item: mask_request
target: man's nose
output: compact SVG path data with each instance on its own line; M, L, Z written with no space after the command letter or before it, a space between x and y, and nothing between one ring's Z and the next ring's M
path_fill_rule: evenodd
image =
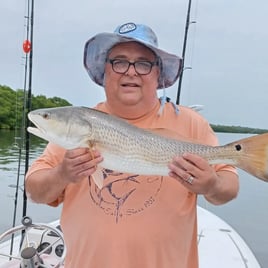
M136 71L134 63L130 63L129 67L126 73L126 74L132 76L130 75L134 76L137 76L138 74Z

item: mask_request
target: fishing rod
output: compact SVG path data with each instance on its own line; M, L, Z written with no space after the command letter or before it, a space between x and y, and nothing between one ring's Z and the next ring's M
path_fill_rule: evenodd
M29 6L31 11L30 20L30 31L29 58L29 62L28 83L28 87L26 99L26 107L24 115L25 115L25 130L24 128L25 136L25 176L27 172L29 167L29 163L30 141L30 135L27 129L30 124L30 122L27 116L26 116L31 110L32 104L31 99L32 101L32 77L33 55L33 37L34 15L34 0L28 0ZM27 197L25 187L25 180L24 178L23 205L23 211L22 213L23 217L26 216L27 210Z
M18 198L19 190L23 190L23 206L22 217L26 217L27 207L27 198L25 190L25 186L22 188L20 185L20 175L21 168L23 147L25 149L25 165L24 176L25 176L28 169L29 163L29 156L30 138L27 128L29 124L29 121L26 115L31 109L31 101L32 73L32 67L33 51L32 47L33 41L33 14L34 0L27 0L26 23L26 38L23 44L23 50L25 54L24 77L24 89L23 104L21 122L20 138L19 151L18 169L17 174L17 178L16 185L14 185L16 189L14 199L14 206L12 226L13 228L16 224L17 210L18 202ZM11 238L10 251L11 256L13 251L14 237L14 233ZM27 81L28 83L28 91L27 88ZM25 184L25 178L23 183ZM25 148L24 147L25 142Z
M197 23L194 21L190 21L191 10L191 6L192 0L189 0L188 5L186 20L185 27L184 37L182 55L182 63L181 70L182 70L179 78L178 87L177 93L176 104L179 104L180 103L180 99L182 83L183 75L184 71L186 68L184 67L186 50L188 34L189 26L192 23ZM188 67L187 69L189 69Z

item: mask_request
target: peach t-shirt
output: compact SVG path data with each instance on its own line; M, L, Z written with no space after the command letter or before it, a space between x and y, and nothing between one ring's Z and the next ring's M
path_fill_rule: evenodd
M76 184L69 184L59 198L52 205L57 205L63 201L61 221L67 247L67 256L65 262L65 268L198 268L197 235L196 194L190 192L180 183L173 178L160 176L142 176L134 174L124 174L109 170L103 170L105 177L103 189L99 190L91 179L87 178ZM186 107L180 107L177 116L171 104L167 103L161 117L157 114L159 106L144 117L129 122L139 127L146 128L165 128L172 131L176 131L179 135L191 138L206 144L217 145L217 140L208 123L197 113ZM40 158L34 162L29 170L28 175L38 170L56 166L62 160L65 150L55 145L50 143ZM215 168L236 172L233 167L218 164ZM95 108L109 113L104 102Z

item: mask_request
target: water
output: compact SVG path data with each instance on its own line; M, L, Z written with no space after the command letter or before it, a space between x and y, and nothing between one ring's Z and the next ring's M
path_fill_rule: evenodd
M263 182L251 176L244 172L239 170L240 180L240 192L238 198L222 206L214 206L208 203L201 196L199 199L199 204L213 212L234 227L250 247L256 256L262 267L268 267L268 188L268 183ZM12 226L14 205L15 188L9 186L17 183L18 158L18 150L14 145L14 133L7 131L0 131L0 233ZM34 222L49 222L59 218L61 207L57 208L50 207L45 205L35 204L28 202L27 215L32 216ZM30 164L34 158L42 152L45 144L38 139L33 139L31 147ZM232 134L218 134L221 145L250 135ZM20 189L19 194L16 224L20 224L22 213L22 192ZM19 185L22 185L24 171L22 167Z
M23 183L25 170L24 165L25 152L22 150L22 158L20 170L18 173L19 161L19 148L15 145L20 143L20 141L14 139L14 132L0 130L0 233L12 226L14 215L16 189L14 188L18 181L20 188L18 192L17 212L16 219L16 225L21 224L23 201ZM60 208L55 208L44 205L36 204L29 202L27 204L27 215L33 216L33 222L49 222L57 219L60 215ZM42 151L46 144L36 137L31 140L30 159L30 164Z

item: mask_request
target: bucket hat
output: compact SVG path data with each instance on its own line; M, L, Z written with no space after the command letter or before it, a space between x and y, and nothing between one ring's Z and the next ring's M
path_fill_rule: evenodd
M182 60L181 58L175 55L158 48L158 43L157 36L150 27L142 24L137 24L130 22L117 27L113 33L100 33L89 39L86 43L84 49L84 65L91 79L100 86L104 86L104 70L108 51L114 46L120 43L134 41L140 43L153 51L160 60L160 75L158 83L158 89L169 87L175 83L181 72Z

